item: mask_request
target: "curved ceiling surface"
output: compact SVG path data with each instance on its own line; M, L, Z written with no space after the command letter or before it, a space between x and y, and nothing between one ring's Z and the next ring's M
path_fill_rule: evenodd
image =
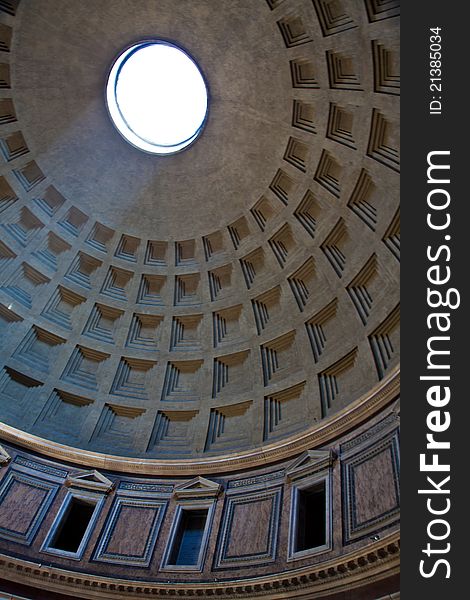
M1 26L0 89L0 334L0 418L4 423L55 442L109 454L176 460L229 454L273 444L298 435L339 412L386 380L398 364L399 276L398 25L393 6L373 1L222 0L214 11L214 0L141 0L132 8L123 0L72 3L21 0L13 26ZM108 70L124 46L154 37L174 41L192 55L207 78L210 116L199 139L183 153L165 157L146 155L125 142L110 122L104 102Z
M53 1L25 4L15 48L15 101L28 142L35 151L45 171L56 183L62 193L93 218L133 235L177 239L202 235L224 226L250 207L254 197L261 195L273 176L273 166L282 157L291 114L290 74L283 49L273 31L262 2L225 2L223 8L214 11L212 2L141 1L137 10L131 12L128 2L80 2L80 8L66 3L59 5ZM210 96L210 114L204 133L190 151L165 160L146 156L123 141L110 123L104 102L107 74L116 56L130 43L153 37L172 40L191 54L207 77ZM192 210L194 217L188 220L188 209Z

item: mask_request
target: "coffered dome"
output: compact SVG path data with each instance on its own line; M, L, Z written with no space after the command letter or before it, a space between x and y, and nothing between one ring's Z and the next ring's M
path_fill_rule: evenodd
M141 598L170 596L339 600L392 600L399 585L399 269L400 247L399 190L399 0L85 0L0 0L0 590L15 598ZM147 76L139 94L139 120L130 115L118 80L132 51L156 43L181 49L207 92L194 129L176 138L156 136L154 104L159 103L180 126L196 102L193 91L179 97L179 78L168 78L178 93L166 104L159 96L156 69ZM154 119L147 132L140 117Z
M15 21L2 26L1 153L1 313L4 335L1 352L0 418L7 425L47 440L101 453L149 459L190 459L270 448L281 440L296 440L338 420L388 385L398 361L398 280L399 272L397 36L395 9L379 3L283 2L227 1L216 11L212 1L141 0L133 11L127 1L65 3L45 0L20 3ZM123 48L149 38L171 40L189 52L206 76L209 93L208 119L200 138L185 151L171 156L148 155L126 142L113 126L105 106L105 88L110 66Z

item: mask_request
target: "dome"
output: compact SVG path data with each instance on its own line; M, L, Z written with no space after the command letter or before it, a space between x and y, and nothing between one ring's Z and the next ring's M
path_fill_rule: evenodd
M0 4L0 332L0 436L5 444L38 455L48 464L72 464L83 470L98 470L149 478L209 478L273 466L313 451L338 453L370 427L379 438L380 423L395 418L399 376L399 79L398 2L381 3L370 0L222 0L141 0L133 6L123 0L65 2L24 0ZM124 104L111 78L137 48L180 49L198 73L208 98L193 132L167 145L171 152L141 148L112 121ZM188 108L197 104L195 92L187 90L182 101L172 100L176 123L183 124ZM352 533L348 543L358 543L360 536ZM217 568L225 564L219 549ZM145 89L134 96L145 101ZM145 106L158 106L157 96Z

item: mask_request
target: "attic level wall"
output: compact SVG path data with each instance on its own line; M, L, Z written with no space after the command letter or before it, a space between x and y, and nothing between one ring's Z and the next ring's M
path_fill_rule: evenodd
M309 451L289 460L260 469L219 476L184 478L141 478L135 475L89 471L79 465L61 464L4 444L4 463L0 473L0 553L73 571L85 572L89 577L142 578L146 581L199 582L265 576L275 578L280 572L287 578L290 571L304 567L318 573L324 564L335 565L318 582L333 585L337 576L344 576L373 563L392 561L398 546L399 493L398 488L399 465L398 456L399 410L394 405L355 432L339 440L331 447ZM326 487L326 545L296 554L292 544L296 524L295 494L300 489L307 489L320 481ZM93 523L85 535L80 560L66 553L48 551L47 542L60 520L64 505L71 495L93 502L97 507ZM173 568L168 562L180 511L196 509L208 514L202 552L197 566Z

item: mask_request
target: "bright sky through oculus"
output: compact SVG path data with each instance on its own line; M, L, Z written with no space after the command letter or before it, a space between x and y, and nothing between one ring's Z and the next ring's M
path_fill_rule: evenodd
M166 42L143 42L133 46L121 54L111 69L106 90L108 110L115 125L123 137L133 145L147 152L157 154L168 154L178 152L193 142L202 130L205 120L208 106L207 89L201 73L194 61L183 51L177 47Z

